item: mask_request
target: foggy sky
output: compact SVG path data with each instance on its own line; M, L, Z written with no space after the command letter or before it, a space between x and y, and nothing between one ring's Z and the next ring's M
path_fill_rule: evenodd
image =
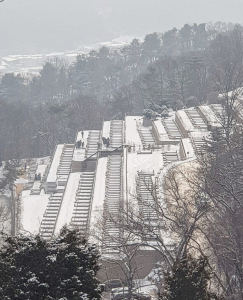
M174 27L180 28L187 23L203 23L212 21L215 22L220 21L238 23L242 24L243 0L6 0L0 4L0 52L4 52L10 54L16 52L38 52L58 51L72 49L81 45L110 40L121 35L129 35L141 37L148 33L157 32L163 32Z

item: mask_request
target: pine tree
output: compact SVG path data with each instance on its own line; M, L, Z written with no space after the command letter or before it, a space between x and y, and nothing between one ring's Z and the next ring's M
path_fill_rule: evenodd
M71 230L64 228L58 237L50 241L45 241L39 236L30 237L22 236L6 238L4 246L1 250L0 255L0 299L42 300L66 299L70 300L87 299L99 299L102 291L101 287L95 276L99 268L97 261L99 256L94 246L88 244L85 240L80 238L77 230Z
M160 296L160 300L201 300L224 299L218 297L215 295L208 292L208 282L211 276L211 273L208 266L208 261L206 257L200 257L196 259L189 255L186 255L184 258L175 263L170 274L165 274L165 289L164 294Z

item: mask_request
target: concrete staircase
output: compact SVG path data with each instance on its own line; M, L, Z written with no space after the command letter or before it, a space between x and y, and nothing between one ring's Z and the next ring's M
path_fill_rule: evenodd
M120 120L112 120L110 126L110 147L115 148L117 148L123 145L123 139L124 125L124 121Z
M91 130L90 132L89 130L89 135L88 135L86 148L85 153L85 158L87 158L91 156L94 158L97 158L99 153L95 154L99 149L98 143L100 143L100 131L98 130Z
M142 126L138 128L139 134L144 148L147 148L150 144L150 146L154 146L156 144L155 141L155 140L152 133L152 128L150 127L146 127Z
M59 165L57 170L57 174L58 176L63 175L69 175L71 168L71 164L73 156L74 149L74 145L72 144L65 144L63 148L63 151L61 156Z
M191 121L194 127L194 128L205 131L206 129L207 131L207 125L206 123L199 112L196 108L188 108L190 109L186 109L185 111L187 115Z
M206 149L206 141L205 141L203 136L196 137L194 136L195 137L190 137L194 150L197 155L201 155L201 154L205 153Z
M152 181L152 173L144 172L138 172L137 181L136 179L137 187L137 194L138 198L139 210L144 220L145 227L144 230L148 230L148 234L151 235L149 238L153 239L153 235L158 235L159 233L159 220L158 215L156 209L156 191Z
M164 165L169 165L167 164L172 163L179 160L179 155L177 151L167 151L162 153Z
M162 123L170 139L180 140L182 138L182 134L179 128L173 119L169 118L163 118L162 121Z
M117 222L119 222L119 214L121 210L122 206L122 155L110 155L108 158L107 165L106 186L104 206L104 213L106 216L105 229L102 250L103 254L114 253L119 253L118 244L119 246L119 241L121 234L121 230Z
M223 105L219 104L211 104L210 107L218 118L218 119L222 121L223 116L224 118L225 112L225 107L224 109Z
M78 228L85 237L88 233L90 220L90 216L92 205L93 194L94 186L94 181L95 173L93 172L85 172L80 175L80 179L78 189L76 193L76 195L73 214L72 219L72 226Z
M40 235L44 238L48 239L52 238L54 231L56 223L60 209L63 197L63 193L55 193L50 196L47 207L42 220L40 228Z

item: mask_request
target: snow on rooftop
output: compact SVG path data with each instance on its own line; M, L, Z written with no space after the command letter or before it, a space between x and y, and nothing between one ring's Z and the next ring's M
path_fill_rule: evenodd
M39 232L41 222L48 203L48 199L50 195L44 193L44 190L42 190L40 195L30 195L30 190L27 190L22 192L21 210L21 229L25 231L29 232L32 234L38 234Z
M62 153L64 146L64 144L59 144L61 145L57 145L56 149L52 162L47 179L47 182L55 182L57 178L57 171L59 164Z
M58 234L61 229L64 225L66 225L70 224L72 217L74 206L76 193L77 191L80 178L81 172L77 172L75 173L71 173L69 177L64 195L57 222L55 230L55 234Z
M125 119L125 143L128 145L134 145L136 151L140 148L138 147L142 148L142 142L139 135L137 128L137 124L140 123L142 123L143 117L141 116L127 116Z

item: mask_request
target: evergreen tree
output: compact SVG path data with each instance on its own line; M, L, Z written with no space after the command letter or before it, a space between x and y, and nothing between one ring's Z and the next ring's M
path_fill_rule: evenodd
M80 238L77 230L70 230L65 228L61 231L60 236L50 241L45 241L39 236L30 237L22 236L6 238L4 246L1 250L0 255L0 298L3 299L43 300L66 299L70 300L87 299L99 299L102 291L101 287L95 276L99 268L97 262L98 258L98 254L95 248L87 243L86 240Z
M189 255L186 255L184 258L174 264L171 274L165 274L165 290L164 294L159 298L162 300L203 300L222 299L213 294L208 291L208 281L210 280L211 274L209 269L207 257L200 257L196 259Z

